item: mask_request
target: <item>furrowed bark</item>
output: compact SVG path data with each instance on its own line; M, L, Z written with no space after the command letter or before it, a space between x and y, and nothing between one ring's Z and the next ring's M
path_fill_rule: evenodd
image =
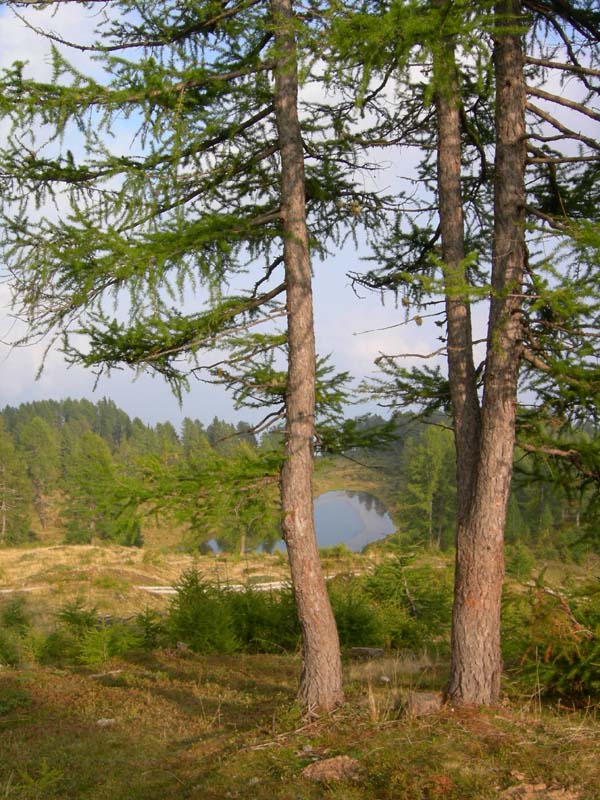
M451 702L460 705L490 704L498 701L502 666L500 644L500 611L504 569L503 544L506 510L512 473L518 375L521 352L521 290L526 253L524 180L526 157L525 122L525 90L521 38L515 29L521 10L519 0L504 0L495 7L498 19L494 55L496 82L496 138L492 291L489 320L479 456L468 523L459 533L452 638L452 663L448 695Z
M275 79L275 111L281 159L281 186L288 325L288 378L286 402L286 458L281 474L281 484L284 536L288 551L292 581L303 638L303 668L299 692L300 703L309 711L328 711L343 702L341 663L339 640L318 553L314 526L312 490L316 360L313 319L311 274L305 206L305 188L303 147L297 109L298 80L292 0L270 0L275 29L276 58Z

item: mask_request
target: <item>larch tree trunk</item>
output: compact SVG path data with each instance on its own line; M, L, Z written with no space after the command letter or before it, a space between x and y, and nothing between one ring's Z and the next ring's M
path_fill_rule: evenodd
M521 293L526 251L525 240L525 92L521 38L515 30L520 12L519 0L504 0L496 6L497 23L494 52L496 87L496 138L493 247L491 293L481 418L481 432L467 521L458 531L454 607L453 611L451 675L448 690L448 700L459 705L486 705L498 701L502 666L500 643L500 615L504 568L503 544L506 514L512 471L519 364L521 355Z
M460 97L453 36L448 37L435 57L436 78L438 86L436 94L436 110L438 149L437 165L438 199L446 302L448 369L456 451L458 528L464 528L468 519L480 437L480 410L477 389L476 371L474 367L471 313L468 292L469 281L464 262L465 254L463 206L461 183L461 148Z
M285 460L281 474L281 487L284 537L288 551L292 581L303 638L303 667L299 693L300 702L307 711L328 711L343 702L341 659L338 634L320 562L314 526L312 477L314 464L315 396L316 363L312 299L312 286L305 204L304 154L297 108L298 83L292 0L271 0L276 48L275 89L275 111L281 161L281 187L288 330L288 380L287 384Z

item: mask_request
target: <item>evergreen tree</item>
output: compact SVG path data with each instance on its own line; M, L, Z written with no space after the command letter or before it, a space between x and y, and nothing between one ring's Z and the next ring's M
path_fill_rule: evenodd
M105 68L105 83L81 75L54 49L52 86L28 79L20 63L5 74L3 110L13 118L13 131L3 154L7 187L5 208L5 249L19 299L36 331L60 335L68 359L102 371L122 364L151 369L165 376L177 392L185 386L203 350L232 345L232 337L250 323L286 316L289 372L284 381L287 450L282 472L284 520L300 618L304 617L305 666L300 695L307 707L332 708L341 698L339 643L314 540L311 485L315 407L315 364L307 220L308 213L313 241L321 247L349 220L339 198L355 196L354 176L345 177L327 147L305 180L304 151L297 111L297 31L308 37L314 27L301 24L288 0L242 3L225 10L211 2L181 4L167 0L150 7L135 0L119 0L99 22L100 41L90 48ZM262 260L263 272L245 292L225 296L226 282L245 267L245 259ZM123 114L138 130L131 151L109 151L108 139ZM69 207L69 214L29 216L28 205L58 195ZM271 334L251 340L245 352L260 374ZM208 309L181 310L200 286L209 295ZM127 294L128 319L116 317L106 299ZM65 143L76 130L85 137L85 157L80 158ZM20 142L23 131L41 134L25 158ZM87 335L88 350L70 335L72 328ZM316 131L314 152L320 152L321 130ZM208 369L219 380L220 366Z
M239 421L236 426L236 434L240 440L245 442L253 447L257 447L257 441L256 436L250 424L244 421Z
M140 524L134 509L119 498L119 481L109 447L103 439L91 431L86 431L78 438L73 448L67 465L66 482L67 492L62 513L66 528L66 541L71 544L91 543L94 539L138 546L142 543Z
M19 447L27 466L27 472L33 488L35 508L41 524L44 529L47 523L47 502L49 493L56 487L60 474L60 463L59 432L53 428L39 416L35 416L19 430Z
M446 548L453 545L456 514L456 494L454 478L454 453L451 432L437 426L427 426L421 437L410 440L404 449L402 463L402 471L403 477L398 505L402 520L402 528L411 543L423 543L431 547Z
M215 416L212 421L207 427L206 434L209 443L217 452L225 454L235 452L239 443L237 439L235 426L222 420Z
M419 173L426 191L415 203L414 189L399 198L400 210L386 239L374 247L380 266L357 280L379 290L385 286L402 293L406 308L416 305L413 321L423 324L423 310L439 318L449 370L397 368L398 355L379 359L388 377L378 388L382 397L400 407L417 403L430 413L440 409L452 413L456 441L458 514L456 579L452 642L452 670L448 694L454 703L487 703L497 700L500 684L500 603L503 574L503 537L517 427L520 445L527 451L562 458L587 481L598 481L597 448L583 448L571 424L596 411L597 352L593 330L597 325L597 220L594 209L573 198L598 170L598 144L529 101L526 93L589 116L587 105L550 93L541 83L547 75L532 70L527 87L525 63L565 72L586 87L587 102L598 95L595 85L599 16L589 3L522 3L510 1L474 6L441 2L368 4L341 25L340 50L346 61L361 71L361 100L378 124L361 138L375 144L378 137L417 145L425 150ZM470 307L482 297L490 298L484 361L477 367ZM398 75L403 103L390 115L378 98L392 76ZM516 417L519 377L538 399L532 412ZM415 86L409 57L424 63L424 84ZM562 49L553 35L558 31L565 61L538 53ZM407 221L407 206L417 207L416 222ZM560 268L546 253L562 252ZM527 233L527 220L534 220L538 228ZM569 151L574 142L581 150L576 156ZM536 55L525 55L524 44L529 45ZM445 310L436 314L441 299Z
M155 426L155 434L157 454L164 464L175 463L181 458L182 450L178 435L173 425L169 422L159 423Z
M128 438L131 434L131 422L127 414L116 406L113 400L104 398L97 402L96 407L98 421L94 430L106 441L114 448L118 446L122 440Z
M200 460L210 447L209 439L202 423L197 420L193 420L187 417L182 421L181 436L181 442L185 458L189 461L192 460L196 461Z
M0 544L18 544L28 539L30 531L32 490L27 476L25 463L16 451L12 437L4 428L2 420L0 420Z

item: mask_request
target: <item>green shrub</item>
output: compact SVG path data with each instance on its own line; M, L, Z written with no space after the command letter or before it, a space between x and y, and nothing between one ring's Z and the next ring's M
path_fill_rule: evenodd
M503 611L503 652L508 671L524 691L563 698L576 702L600 696L600 585L597 580L593 585L581 587L568 594L554 590L540 582L526 595L506 595Z
M365 592L381 608L385 622L385 637L388 645L397 649L407 649L417 652L424 649L433 649L444 652L448 651L453 597L453 574L450 566L433 567L428 565L414 565L411 557L398 556L387 560L377 566L365 582Z
M32 702L31 697L25 689L19 688L4 688L0 699L0 716L11 713L16 710L25 709L29 707Z
M64 605L57 614L58 628L42 639L37 645L36 656L39 663L65 665L74 664L95 665L100 664L114 656L126 654L144 647L145 639L144 631L140 625L119 622L111 623L102 623L95 609L86 608L82 599L79 598Z
M56 615L59 623L67 629L79 634L98 625L99 624L97 609L95 608L90 609L85 606L83 599L79 597L63 605Z
M383 646L386 642L386 630L382 609L366 593L361 581L354 579L339 579L328 582L328 589L342 647L368 646Z
M195 653L228 653L239 649L239 643L236 638L230 605L226 602L224 593L204 583L197 570L193 568L182 574L180 581L176 586L177 593L170 605L166 626L170 640L174 643L181 641L187 644Z
M36 654L37 660L40 664L45 665L54 664L52 665L64 666L77 663L80 638L71 631L61 628L53 631L40 642Z
M248 587L244 592L227 594L222 598L229 610L235 638L241 649L251 652L270 652L293 651L297 649L300 638L300 631L293 594L290 589L279 592L260 592Z
M121 623L114 623L95 629L88 629L82 636L77 648L77 659L79 663L86 665L96 665L101 664L112 657L122 655L141 649L143 641L141 633L131 626Z
M157 612L148 608L136 616L135 621L136 626L139 632L141 647L146 650L151 650L161 646L166 642L167 636L167 629L163 617Z
M15 631L8 629L0 629L0 667L4 666L15 667L21 663L21 637Z
M512 545L507 545L505 555L506 574L519 580L524 580L530 577L536 562L535 556L527 546L521 543L517 543Z
M344 560L352 559L355 555L351 549L343 542L338 543L338 544L326 547L320 547L319 552L321 559Z
M17 596L4 603L0 609L0 665L14 667L31 660L31 623L27 612L25 599Z
M31 623L26 607L26 602L24 598L18 596L11 599L3 605L0 611L0 627L3 629L9 629L23 635L30 627Z

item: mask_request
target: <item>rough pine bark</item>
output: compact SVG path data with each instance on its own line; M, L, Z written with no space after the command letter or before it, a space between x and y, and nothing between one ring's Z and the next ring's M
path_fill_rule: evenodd
M288 377L286 401L286 425L285 460L281 475L281 485L284 537L288 551L292 581L303 638L303 667L299 693L300 702L309 711L329 711L343 701L341 662L338 632L329 599L318 553L314 526L312 489L316 362L312 302L312 287L305 205L305 187L303 147L297 109L298 80L293 8L291 0L271 0L276 48L275 89L275 111L281 161L281 187L288 330Z
M492 282L479 450L469 517L458 537L452 639L452 661L448 697L458 705L480 705L495 703L499 696L502 665L500 645L500 611L504 569L503 545L506 510L512 473L518 375L521 352L521 293L525 256L525 92L521 36L514 30L521 11L519 0L504 0L496 6L497 22L494 55L496 86L496 138Z

